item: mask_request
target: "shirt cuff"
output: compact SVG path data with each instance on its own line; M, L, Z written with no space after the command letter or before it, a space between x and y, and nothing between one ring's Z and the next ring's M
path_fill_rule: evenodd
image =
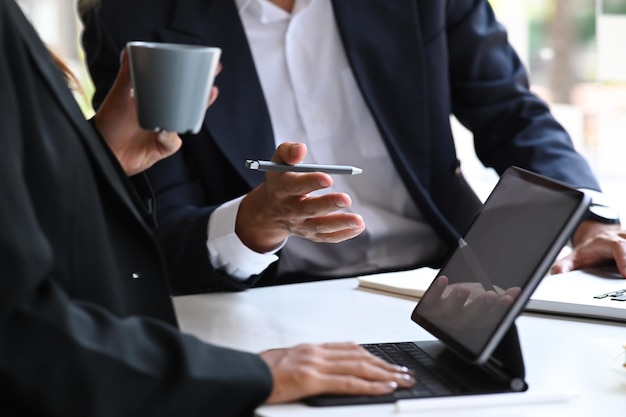
M210 216L207 233L208 237L207 246L211 263L215 269L222 269L235 278L243 281L254 275L260 274L279 258L275 255L284 245L286 241L279 247L271 252L259 253L252 250L243 244L235 232L235 222L240 203L245 196L227 202L218 207Z
M585 188L581 188L577 190L580 191L591 198L591 204L598 205L610 207L614 207L614 206L608 197L600 191Z

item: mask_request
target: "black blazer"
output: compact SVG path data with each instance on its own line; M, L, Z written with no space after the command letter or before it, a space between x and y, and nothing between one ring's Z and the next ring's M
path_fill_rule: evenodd
M1 416L20 409L20 415L90 416L161 415L247 415L269 395L272 377L259 356L210 346L191 336L183 335L177 328L159 245L144 221L140 203L126 176L82 113L53 60L13 0L0 0L0 125L2 149L0 153L0 323L0 383L2 387Z
M462 176L454 145L449 119L452 113L473 132L477 154L483 163L501 173L511 165L516 165L580 187L599 190L599 185L583 158L575 152L569 137L551 115L545 103L529 92L525 69L508 42L504 28L496 22L487 0L332 0L333 7L342 41L360 89L373 115L388 150L404 183L426 218L449 245L453 245L472 219L480 203ZM223 50L223 71L217 78L221 96L207 113L203 130L197 135L184 138L183 151L157 165L148 172L157 197L160 240L168 256L168 266L175 277L173 285L178 291L205 287L236 288L210 267L205 244L208 217L216 205L247 192L262 180L262 176L246 170L243 163L246 158L270 158L275 148L270 119L244 31L233 0L138 1L107 0L97 12L83 14L85 26L83 40L90 70L97 89L95 103L100 102L114 78L118 65L120 51L128 40L148 40L220 46ZM150 10L150 19L145 17L145 10Z

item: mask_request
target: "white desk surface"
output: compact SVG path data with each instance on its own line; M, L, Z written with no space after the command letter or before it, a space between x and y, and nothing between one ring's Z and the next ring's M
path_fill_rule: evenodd
M357 288L357 279L351 278L320 282L251 289L240 293L219 293L175 297L174 302L182 330L214 344L255 352L307 342L351 341L359 343L404 341L432 339L430 335L409 319L416 301ZM386 416L390 415L451 416L498 416L502 417L579 416L626 417L626 370L623 366L626 340L626 323L525 314L516 320L523 352L529 389L524 395L530 396L547 392L566 392L576 395L572 400L551 404L492 407L442 412L398 412L393 404L323 408L309 407L299 403L261 407L257 411L258 416L266 417L331 416Z

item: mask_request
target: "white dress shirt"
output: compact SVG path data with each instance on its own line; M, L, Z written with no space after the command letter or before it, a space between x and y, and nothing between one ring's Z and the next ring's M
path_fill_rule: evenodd
M363 173L355 176L334 176L332 191L348 193L352 199L350 210L363 216L367 229L358 237L338 244L318 243L295 237L289 238L282 248L279 272L305 271L310 274L341 276L361 274L382 269L398 268L428 261L440 256L445 249L432 227L426 223L404 186L388 154L376 125L358 88L340 39L330 0L297 0L290 14L267 0L235 0L246 32L269 110L277 146L286 140L307 144L308 154L304 162L353 165L363 169ZM234 221L240 199L225 204L214 212L210 219L208 246L213 265L242 279L259 272L276 260L275 254L258 254L245 247L234 233Z

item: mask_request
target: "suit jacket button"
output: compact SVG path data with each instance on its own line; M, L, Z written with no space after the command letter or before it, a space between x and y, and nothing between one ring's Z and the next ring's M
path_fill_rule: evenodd
M133 272L131 276L132 276L133 279L137 279L140 278L140 274L135 272Z

